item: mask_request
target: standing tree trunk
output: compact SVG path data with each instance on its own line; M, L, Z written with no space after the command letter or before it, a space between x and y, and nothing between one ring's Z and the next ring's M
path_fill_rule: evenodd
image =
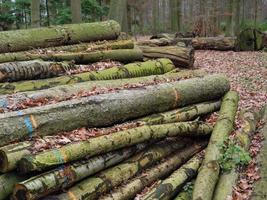
M180 0L170 0L170 5L169 3L170 9L170 23L171 31L174 32L178 32L180 28Z
M234 30L235 36L239 36L238 35L240 31L240 0L234 0L233 5L234 3L233 7L235 12L234 13L233 20L234 18Z
M34 28L40 27L40 0L32 0L31 3L31 27Z
M159 0L153 0L152 13L153 23L152 21L153 25L153 34L157 34L159 30Z
M72 19L72 23L81 23L82 21L81 3L81 0L71 0L71 11Z
M111 0L110 3L109 16L108 14L109 19L115 20L116 21L121 25L122 29L122 31L127 32L128 32L128 28L127 11L127 0Z
M227 5L226 20L226 36L233 36L233 32L232 27L233 29L232 23L233 7L233 0L227 0Z

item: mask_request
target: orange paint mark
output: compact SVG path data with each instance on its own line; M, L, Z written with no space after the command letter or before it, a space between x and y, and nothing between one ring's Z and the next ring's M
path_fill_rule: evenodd
M76 196L71 192L69 190L67 193L70 199L73 200L77 200Z

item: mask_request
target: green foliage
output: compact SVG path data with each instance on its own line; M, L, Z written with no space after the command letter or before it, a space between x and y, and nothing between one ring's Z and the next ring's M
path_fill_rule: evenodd
M235 143L232 139L230 139L221 147L221 151L224 152L219 160L220 166L224 171L229 171L234 168L241 166L247 165L251 160L251 158L248 152L242 147L236 144Z
M261 31L267 31L267 21L261 22L263 23L257 23L256 26L253 20L247 20L241 24L241 30L243 30L249 28L255 28Z
M193 193L193 189L194 185L193 182L188 182L183 186L183 190L190 194L191 197Z

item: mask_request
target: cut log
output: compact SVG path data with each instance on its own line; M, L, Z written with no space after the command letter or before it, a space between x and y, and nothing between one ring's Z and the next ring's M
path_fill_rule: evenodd
M186 163L180 168L171 174L167 179L159 181L152 187L147 190L141 197L138 198L141 200L169 200L175 197L177 194L181 189L186 182L189 181L196 175L199 168L201 164L203 159L203 155L196 155Z
M166 82L169 80L176 80L192 78L199 77L203 77L208 74L202 70L177 70L177 73L173 73L169 74L167 73L163 75L156 75L140 77L127 79L118 79L111 81L106 80L100 81L88 81L75 84L64 85L53 87L48 89L33 91L23 92L10 95L0 95L0 110L5 108L12 107L12 105L20 104L27 101L37 101L43 99L62 101L65 100L70 99L71 97L83 92L89 92L98 88L111 88L122 87L126 85L142 83L148 84L151 83Z
M255 183L251 197L252 200L261 200L265 198L266 198L267 194L266 186L267 184L267 159L266 161L267 153L267 104L263 107L262 111L262 115L261 118L265 124L264 125L259 131L263 134L264 140L262 143L262 146L261 151L257 158L258 164L259 167L260 165L260 177L262 178Z
M237 92L229 91L223 99L222 104L218 118L211 136L209 144L206 150L205 157L203 164L198 174L193 192L193 200L211 200L212 198L215 187L218 180L220 171L219 160L223 152L222 152L221 148L231 132L233 131L233 127L239 99Z
M160 124L172 123L192 120L199 116L207 114L219 110L221 105L221 101L214 101L210 102L206 102L193 105L192 105L178 109L162 113L154 114L134 121L141 124L151 125Z
M86 42L102 40L109 40L116 39L120 33L120 26L117 22L110 20L110 21L90 23L77 24L73 24L60 26L41 28L10 31L0 32L0 53L4 53L11 52L29 50L35 48L41 47L42 48L47 47L64 45L69 44L74 44L82 42Z
M17 174L12 172L13 173L8 173L0 175L0 200L5 200L10 198L8 198L12 193L13 189L16 183L17 183L26 179L26 178L22 176L18 176Z
M0 94L9 94L19 92L37 90L45 89L53 87L60 85L70 84L92 80L106 80L126 78L154 75L159 74L163 74L174 69L175 67L169 59L159 59L156 60L138 63L133 63L118 67L114 67L97 72L87 72L79 74L73 75L64 76L42 80L26 81L19 82L13 83L4 83L0 84Z
M140 46L141 51L142 49L143 55L146 59L165 58L167 58L171 60L174 64L176 67L187 68L192 68L194 63L194 50L193 48L189 48L174 46L160 47L156 47Z
M128 158L137 152L145 148L146 144L140 144L129 148L121 149L117 151L98 156L73 163L69 165L63 166L48 172L38 175L19 183L15 187L13 191L13 195L14 199L18 199L18 195L22 199L38 199L42 197L46 196L54 192L67 188L71 186L75 183L91 175L101 171L118 163ZM178 144L182 147L185 147L185 143L181 142Z
M55 134L62 131L70 131L82 127L100 127L112 125L151 114L167 111L190 104L218 99L222 97L230 88L228 79L224 76L220 75L211 75L200 79L198 78L158 85L119 91L115 93L110 93L70 100L40 107L24 109L23 111L0 114L0 146L8 144L12 141L25 139L37 135L41 136Z
M164 142L154 145L132 157L120 164L116 166L103 171L77 184L62 194L58 195L55 199L60 200L72 200L74 196L76 200L80 200L82 199L95 200L99 198L99 195L109 191L124 182L128 180L149 167L164 158L169 155L176 150L181 148L180 144L176 140L172 142Z
M247 151L248 151L250 143L250 138L252 134L256 131L256 127L259 117L257 113L251 110L246 110L248 111L243 111L240 118L241 122L241 128L237 131L236 136L237 143ZM221 174L215 190L213 199L216 200L224 200L232 196L233 189L237 183L238 176L238 172L236 171L238 166L234 166L230 171L225 171Z
M138 41L137 44L139 46L148 46L153 47L162 46L166 46L175 45L174 43L173 45L173 40L168 38L159 38L161 39L156 39L144 40Z
M100 61L111 60L118 61L124 63L128 63L136 61L142 61L143 59L142 51L138 48L133 48L135 49L121 49L113 50L99 51L86 53L82 52L74 53L67 53L49 54L45 54L41 55L39 54L35 56L42 59L42 60L51 61L73 61L77 64L85 64L92 63Z
M209 50L221 50L226 51L231 50L235 50L236 40L236 38L232 37L203 37L205 38L199 37L201 38L193 38L192 41L192 47L193 45L194 49Z
M158 165L154 166L141 174L129 182L123 185L122 185L114 191L107 195L100 198L98 199L101 200L127 200L132 199L145 188L147 187L156 181L170 175L170 174L178 168L191 157L195 154L199 152L201 150L206 146L207 142L202 142L197 144L191 145L182 150L179 151L170 156L164 161Z
M256 29L252 28L248 28L243 30L242 30L238 36L237 43L237 49L241 51L257 51L263 49L264 45L264 34L260 31Z
M143 118L133 121L140 124L152 125L171 123L186 121L192 120L199 116L210 113L216 111L220 108L221 102L219 101L212 102L207 102L193 105L176 110L163 113L155 114L148 117ZM6 172L10 171L15 170L18 161L25 156L31 154L30 148L34 145L34 141L28 142L21 142L13 144L0 148L0 172Z
M92 43L84 43L72 45L53 47L46 48L19 52L15 52L7 53L0 54L0 63L8 62L21 61L27 61L35 59L40 59L43 55L44 54L49 54L63 52L90 52L102 50L106 50L125 49L132 49L134 48L134 44L132 40L114 40L112 41L100 41Z
M87 156L90 157L99 154L104 153L124 147L130 146L136 144L152 140L162 139L167 137L182 136L202 136L209 135L213 128L209 125L198 122L182 122L178 123L148 126L147 125L123 131L116 132L111 134L89 139L86 141L79 142L63 146L63 147L46 151L33 155L28 155L23 158L19 161L19 171L22 173L27 173L33 171L40 171L54 167L58 165L70 162L76 160L81 159Z
M17 163L22 157L31 153L30 148L34 144L30 141L25 141L27 142L22 142L8 145L1 148L0 149L0 171L3 173L5 173L16 169Z
M4 82L8 81L10 82L24 80L40 79L52 77L57 76L64 73L68 70L75 68L75 66L70 62L45 62L41 60L32 60L34 61L14 62L4 63L0 64L0 82Z

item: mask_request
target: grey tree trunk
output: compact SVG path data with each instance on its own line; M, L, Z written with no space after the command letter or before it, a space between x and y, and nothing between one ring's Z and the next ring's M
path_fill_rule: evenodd
M31 3L31 27L34 28L40 27L40 0L32 0Z
M72 19L72 23L81 23L82 21L81 3L81 0L71 0L71 9Z

